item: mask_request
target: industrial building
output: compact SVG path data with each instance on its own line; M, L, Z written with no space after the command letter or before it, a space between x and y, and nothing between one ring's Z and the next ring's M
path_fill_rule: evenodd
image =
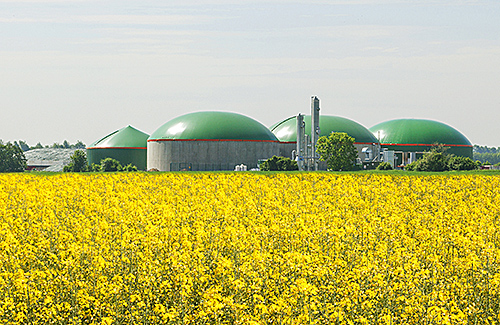
M379 140L382 150L393 152L396 160L396 165L405 165L414 161L422 156L423 152L431 150L437 143L442 144L448 148L447 153L472 158L473 156L473 146L467 137L449 125L437 121L422 119L396 119L377 124L369 129Z
M257 168L259 160L266 159L279 154L280 150L278 140L272 132L259 122L249 117L237 113L207 111L187 114L173 119L164 124L155 131L147 141L147 168L162 171L192 171L233 170L236 165L245 164L249 169Z
M354 121L343 117L319 114L319 98L311 97L311 114L307 116L300 114L285 119L268 128L252 118L237 113L214 111L202 111L183 115L172 119L161 126L149 136L145 133L130 126L118 130L91 144L87 149L88 162L99 164L102 159L109 157L116 159L123 165L134 164L141 170L182 171L248 170L258 167L259 163L275 155L296 159L301 170L326 170L326 162L320 162L315 149L317 139L322 136L327 136L334 132L344 132L355 139L354 145L358 153L358 163L363 163L364 169L381 161L386 161L395 166L403 166L416 160L438 143L449 147L448 153L472 158L472 144L464 135L452 127L437 121L417 119L400 119L388 121L378 124L369 129Z
M100 164L101 160L109 157L117 160L123 165L133 164L140 170L145 170L147 165L147 140L149 135L136 129L129 125L129 126L120 129L96 141L87 147L87 156L89 164Z
M358 156L364 161L370 161L376 157L378 153L378 141L374 135L366 128L360 124L352 120L338 116L320 115L319 120L319 136L327 136L334 132L344 132L355 139L354 145L358 152ZM297 116L292 116L271 126L270 129L281 143L280 152L281 156L292 158L292 152L297 148ZM305 130L305 134L311 134L311 115L304 116Z

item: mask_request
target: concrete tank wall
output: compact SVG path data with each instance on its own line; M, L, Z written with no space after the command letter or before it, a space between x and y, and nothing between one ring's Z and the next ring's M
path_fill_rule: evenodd
M283 157L292 158L292 151L293 151L297 149L297 144L294 142L281 142L280 145L280 153L279 155Z
M241 164L247 165L248 169L257 167L258 160L271 158L274 155L280 155L280 147L278 142L270 141L187 141L180 140L159 141L150 140L147 144L148 149L147 168L150 169L155 168L161 171L169 171L190 170L194 171L213 170L234 170L235 166Z

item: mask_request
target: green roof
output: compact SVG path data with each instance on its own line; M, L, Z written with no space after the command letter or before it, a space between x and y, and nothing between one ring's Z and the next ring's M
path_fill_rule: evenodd
M446 124L432 120L418 119L397 119L380 123L370 128L370 130L377 138L380 132L380 142L383 144L425 144L430 145L437 143L451 145L459 145L472 146L471 142L461 133L452 127Z
M355 143L377 143L378 141L368 129L356 122L346 118L336 116L320 115L320 119L319 123L320 129L320 136L327 136L334 132L344 132L355 139ZM283 142L297 142L297 133L296 135L297 127L296 116L293 116L277 123L270 128L279 140ZM311 115L305 115L304 118L306 135L311 133Z
M277 141L277 138L263 125L259 122L249 117L240 114L227 112L205 111L192 113L180 116L169 121L161 126L150 136L149 140L242 140L265 141Z
M100 139L89 145L87 149L100 148L123 148L146 149L147 145L147 140L149 135L143 132L136 129L129 125L129 126L120 129Z

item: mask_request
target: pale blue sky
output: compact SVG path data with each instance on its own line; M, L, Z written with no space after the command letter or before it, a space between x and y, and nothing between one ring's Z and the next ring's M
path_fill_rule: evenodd
M291 115L309 112L311 95L320 97L322 114L345 116L369 127L383 121L402 117L435 119L451 125L465 134L474 144L500 146L500 0L434 0L272 1L189 0L157 1L146 0L94 1L0 0L0 140L23 140L31 144L81 140L88 144L113 131L129 124L150 134L165 122L181 114L201 110L235 111L252 117L268 126Z

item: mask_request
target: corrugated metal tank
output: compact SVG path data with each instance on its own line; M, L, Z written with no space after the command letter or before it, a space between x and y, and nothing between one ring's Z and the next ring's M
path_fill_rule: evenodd
M396 119L377 124L369 129L377 137L380 135L381 146L390 150L406 152L418 152L429 151L435 143L443 144L449 148L446 152L458 156L473 157L473 146L467 137L449 125L437 121L422 119Z
M359 157L365 156L362 153L362 149L368 147L375 153L378 149L378 140L369 130L360 124L352 120L342 117L326 115L320 115L319 121L320 131L320 136L327 136L334 132L344 132L355 139L355 146L358 152ZM296 116L293 116L271 126L270 129L274 135L278 138L282 145L281 155L287 157L291 157L291 152L296 149L297 133ZM305 134L311 134L311 116L309 115L304 116L305 128Z
M147 154L147 140L149 135L136 129L129 125L110 134L96 141L87 147L87 155L89 164L100 164L101 160L109 157L117 160L123 165L133 164L140 170L146 170Z
M169 121L157 129L150 137L147 142L148 150L147 168L167 171L192 170L196 171L211 170L234 170L235 166L241 164L247 165L249 169L257 167L259 159L266 159L279 154L279 141L266 127L259 122L249 117L236 113L209 111L192 113L180 116Z

